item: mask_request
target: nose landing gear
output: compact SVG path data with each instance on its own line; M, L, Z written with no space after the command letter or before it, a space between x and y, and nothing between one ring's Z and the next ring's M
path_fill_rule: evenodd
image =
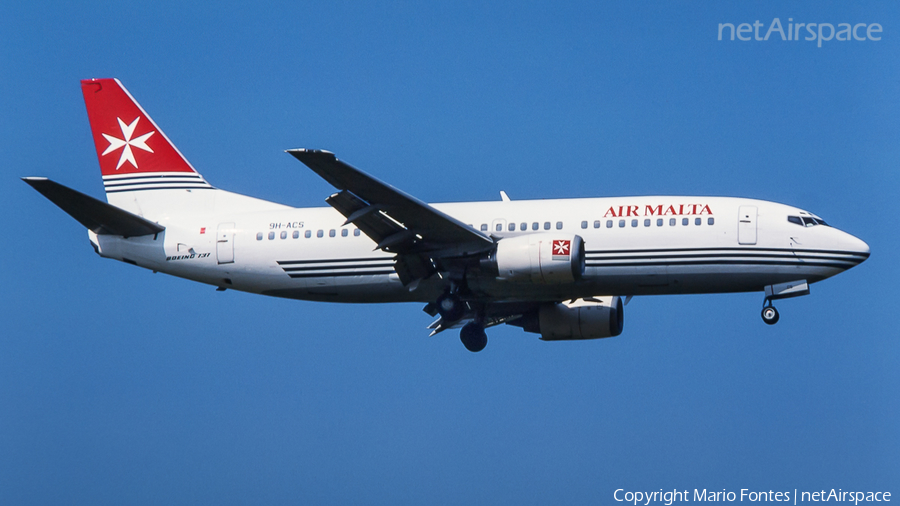
M765 323L769 325L773 325L778 322L780 316L776 308L771 305L771 300L766 300L767 305L763 307L761 314L762 318Z
M772 303L772 300L789 298L807 295L810 293L808 284L806 280L798 280L791 282L765 286L764 289L766 295L761 315L764 322L769 325L773 325L779 321L779 313Z

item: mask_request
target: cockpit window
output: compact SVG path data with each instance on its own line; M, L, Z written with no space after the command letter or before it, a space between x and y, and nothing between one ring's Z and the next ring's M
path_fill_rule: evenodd
M810 216L788 216L788 221L795 224L807 227L813 227L811 226L821 225L828 226L825 221L819 218L815 218Z

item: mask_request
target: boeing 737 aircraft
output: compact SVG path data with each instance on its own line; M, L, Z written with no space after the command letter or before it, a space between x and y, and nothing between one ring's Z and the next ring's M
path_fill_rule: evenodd
M81 83L107 197L106 203L39 176L23 180L86 227L94 250L101 256L227 289L302 300L356 303L421 302L428 314L439 317L429 327L434 333L461 326L460 339L469 351L480 351L487 345L486 328L503 323L518 326L547 340L594 339L620 335L623 328L623 296L764 291L762 318L774 325L779 317L772 300L809 294L809 286L857 265L869 257L869 247L856 237L827 225L820 217L788 205L752 199L696 196L660 196L512 201L503 192L501 201L428 204L353 167L324 150L292 149L287 151L338 190L325 199L330 208L295 208L214 188L189 163L117 79L91 79Z

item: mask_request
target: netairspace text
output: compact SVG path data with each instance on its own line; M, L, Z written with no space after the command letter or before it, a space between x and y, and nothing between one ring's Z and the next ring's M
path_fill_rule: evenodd
M787 25L783 25L776 16L762 35L760 29L766 26L758 20L753 23L718 23L718 41L726 40L735 41L736 37L739 41L762 41L777 40L776 35L783 41L796 41L800 40L811 41L817 41L817 47L821 48L824 42L833 40L846 42L855 41L880 41L883 28L880 23L838 23L836 27L833 23L794 23L792 18L788 18Z

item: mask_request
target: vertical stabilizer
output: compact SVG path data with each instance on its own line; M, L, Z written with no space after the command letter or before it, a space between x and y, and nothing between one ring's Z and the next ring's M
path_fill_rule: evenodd
M135 191L145 195L162 190L188 190L212 188L184 157L117 79L91 79L81 81L82 89L108 200L116 205L127 200L118 198L118 194L128 195L127 201L139 201ZM153 200L157 200L162 195L155 195Z

